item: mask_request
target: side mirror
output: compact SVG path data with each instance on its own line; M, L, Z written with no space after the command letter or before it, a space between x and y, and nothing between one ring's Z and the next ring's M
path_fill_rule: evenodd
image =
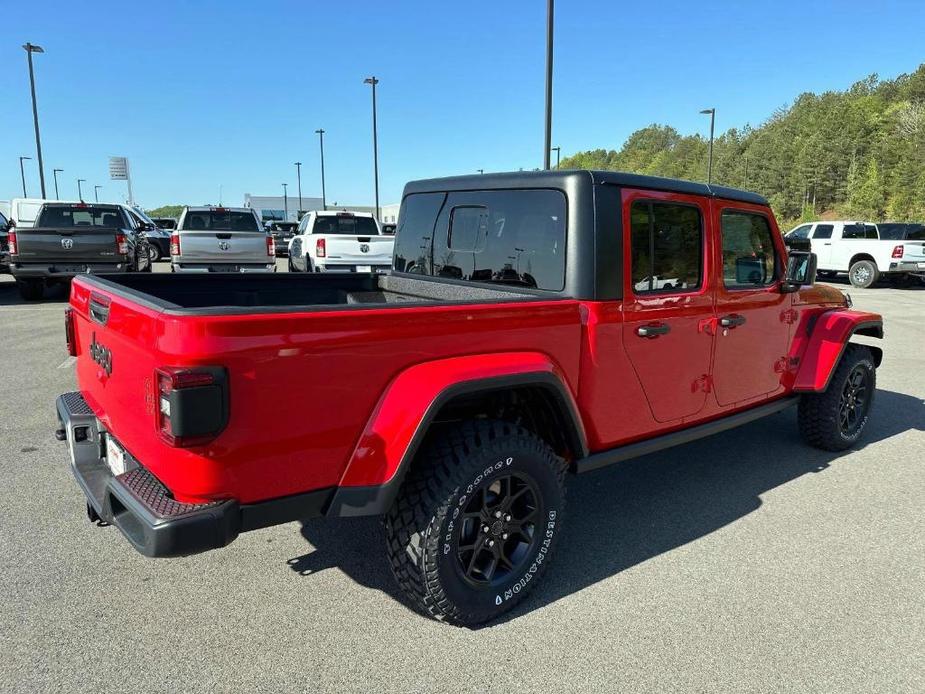
M781 285L781 291L785 293L796 292L802 287L814 284L817 270L817 257L814 253L802 251L791 251L789 255L785 277Z

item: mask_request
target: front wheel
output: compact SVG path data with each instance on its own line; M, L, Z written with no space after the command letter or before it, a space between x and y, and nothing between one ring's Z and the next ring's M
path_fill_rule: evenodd
M565 499L564 488L565 463L545 442L521 427L506 422L481 420L448 427L434 434L410 474L386 519L387 551L394 576L413 606L426 615L457 625L475 625L495 618L515 606L538 582L550 560L561 529Z
M867 424L876 388L876 366L870 349L862 345L848 344L832 376L827 389L821 393L803 394L798 405L798 421L800 432L805 441L815 447L830 451L840 451L848 449L859 440Z
M875 263L869 260L860 260L851 265L848 275L850 283L854 286L860 288L867 288L875 284L879 277L879 272Z

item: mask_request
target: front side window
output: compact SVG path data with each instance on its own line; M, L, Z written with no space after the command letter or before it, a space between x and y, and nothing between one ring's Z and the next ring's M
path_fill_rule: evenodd
M810 224L800 226L793 230L787 235L789 238L800 239L807 239L813 226Z
M813 235L813 239L827 239L831 238L833 233L834 225L830 224L818 224Z
M776 279L776 263L772 232L766 217L760 214L737 211L724 211L721 216L723 271L724 284L728 288L751 288L772 285Z
M700 288L702 280L703 236L701 215L698 208L684 204L641 201L635 201L631 208L631 266L633 287L636 294L689 292Z

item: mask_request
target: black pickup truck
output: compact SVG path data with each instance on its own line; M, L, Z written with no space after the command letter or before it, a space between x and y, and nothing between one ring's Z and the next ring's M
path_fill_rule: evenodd
M28 301L41 300L46 286L70 280L73 276L81 273L102 274L147 271L152 269L149 244L144 235L145 231L121 205L112 204L64 203L48 203L43 205L32 228L11 228L8 241L11 260L10 267L22 298Z

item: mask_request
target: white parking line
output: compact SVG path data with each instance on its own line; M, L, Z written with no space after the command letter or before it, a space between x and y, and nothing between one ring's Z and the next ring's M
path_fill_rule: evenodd
M76 362L76 357L70 356L56 368L61 369L67 368L73 366Z

